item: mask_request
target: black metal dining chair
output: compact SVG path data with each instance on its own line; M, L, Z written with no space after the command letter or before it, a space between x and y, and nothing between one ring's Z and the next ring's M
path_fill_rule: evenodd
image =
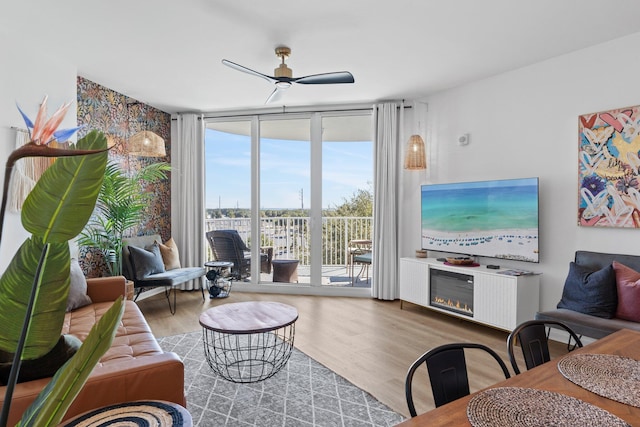
M412 387L413 377L417 369L424 363L427 367L433 395L435 406L438 407L462 397L470 394L470 390L465 355L465 349L478 349L486 352L494 358L502 370L506 379L510 378L510 374L505 363L495 351L485 345L474 343L451 343L434 348L425 353L412 364L408 371L405 383L405 391L407 403L411 417L417 416L413 399Z
M507 339L507 348L511 364L515 374L520 374L520 372L515 355L515 347L517 342L520 345L527 370L550 361L550 355L548 342L549 334L548 328L553 327L566 331L570 336L568 348L570 350L576 347L583 347L581 340L577 335L570 327L559 321L543 320L531 320L518 325L510 334ZM570 344L572 338L576 342L572 348Z

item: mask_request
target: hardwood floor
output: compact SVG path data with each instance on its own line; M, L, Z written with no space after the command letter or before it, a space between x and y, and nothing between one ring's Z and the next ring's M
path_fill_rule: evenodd
M403 303L402 309L399 301L382 301L366 298L329 297L232 292L229 298L210 300L207 294L204 303L200 291L178 292L177 314L171 315L163 293L138 302L155 335L161 337L199 330L198 315L206 309L220 304L254 300L282 302L297 307L300 316L296 324L295 347L371 394L396 411L408 417L404 388L406 372L413 361L432 347L451 342L478 342L493 348L509 366L506 342L508 333L442 314L408 303ZM488 386L504 378L494 361L483 354L474 352L468 356L467 360L472 391ZM419 413L434 408L425 368L414 380L414 399Z

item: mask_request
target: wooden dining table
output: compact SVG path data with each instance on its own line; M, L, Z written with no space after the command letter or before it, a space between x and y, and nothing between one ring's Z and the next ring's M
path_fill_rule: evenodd
M554 392L573 397L601 408L615 415L633 426L640 426L640 408L617 402L593 393L573 383L564 377L558 369L558 363L562 358L557 358L551 361L496 384L484 390L500 387L518 387L538 389ZM467 405L472 398L481 391L469 395L407 420L397 426L401 427L434 426L471 426L467 416ZM640 332L623 329L576 350L569 354L604 354L622 356L640 361Z

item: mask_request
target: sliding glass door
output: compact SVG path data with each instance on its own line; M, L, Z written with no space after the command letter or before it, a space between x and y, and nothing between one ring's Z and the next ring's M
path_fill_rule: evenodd
M260 209L260 234L264 244L267 248L273 248L271 281L275 283L311 283L310 278L312 239L310 226L311 164L310 118L295 118L281 117L277 119L261 120L259 128L260 142L259 161Z
M316 113L255 116L233 119L209 120L205 138L207 230L229 229L237 231L246 246L246 256L261 262L252 263L242 281L251 285L296 287L331 288L370 287L371 271L366 261L353 263L354 242L370 242L361 246L363 254L371 250L372 216L373 149L371 139L371 117L369 111L363 113ZM208 258L216 256L211 251Z

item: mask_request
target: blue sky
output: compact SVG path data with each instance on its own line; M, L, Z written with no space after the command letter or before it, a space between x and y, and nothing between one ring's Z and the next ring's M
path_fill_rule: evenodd
M219 203L222 208L250 208L250 170L251 164L250 137L220 132L208 128L205 135L206 208L217 208ZM310 142L304 141L261 139L261 208L268 209L301 208L300 192L303 191L305 209L310 208ZM323 195L322 208L334 207L352 196L359 188L372 190L373 174L373 163L372 142L323 142Z

